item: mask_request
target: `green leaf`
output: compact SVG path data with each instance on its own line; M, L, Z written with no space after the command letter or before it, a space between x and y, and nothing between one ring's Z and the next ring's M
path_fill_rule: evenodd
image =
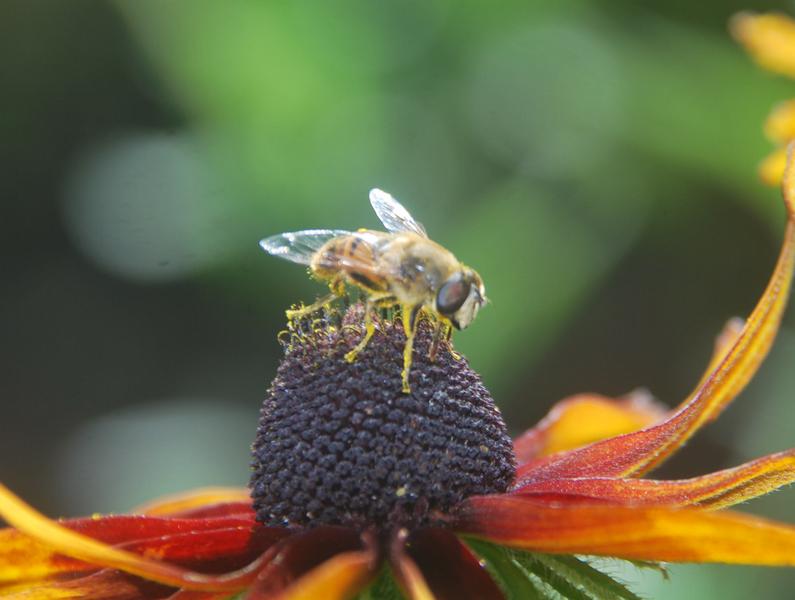
M573 585L584 593L580 596L571 596L577 598L603 600L642 600L639 596L632 592L623 584L593 567L585 561L573 556L567 555L532 554L533 559L549 570L553 581L561 580Z
M486 567L506 596L507 600L530 600L550 598L544 582L526 571L516 559L513 551L503 547L472 539L467 539L466 542L477 555L486 563Z
M630 590L622 583L590 565L586 560L570 555L556 555L532 553L516 550L474 539L464 540L481 559L485 561L486 567L503 590L509 600L531 599L550 600L559 600L563 598L570 600L640 600L639 596ZM643 568L652 564L642 563Z
M385 565L371 585L357 595L354 600L406 600L393 576L388 566Z

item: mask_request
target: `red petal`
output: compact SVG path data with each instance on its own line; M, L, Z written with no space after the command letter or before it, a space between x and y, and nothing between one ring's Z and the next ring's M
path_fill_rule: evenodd
M548 479L597 476L608 477L638 476L655 467L683 444L705 423L714 418L745 386L757 370L768 351L777 332L786 303L791 283L795 258L795 166L790 159L784 181L783 189L788 215L788 222L778 262L766 289L739 336L686 403L662 423L642 430L595 443L589 446L544 458L522 466L517 473L518 485Z
M503 600L503 594L476 556L452 532L438 528L421 530L412 534L406 547L409 554L422 573L432 593L437 600Z
M548 500L583 502L601 501L614 504L677 507L696 505L713 509L724 508L768 493L785 485L795 482L795 449L767 456L737 467L690 479L669 481L589 477L569 479L544 480L527 484L511 493L537 497L542 495Z
M538 457L583 446L587 444L624 433L634 431L663 419L667 410L655 402L647 392L635 391L622 398L615 399L595 394L581 394L567 398L557 403L547 415L537 425L514 440L514 451L518 461L522 463Z
M795 566L795 527L727 511L712 512L696 509L676 509L618 506L575 506L546 503L511 495L474 497L464 501L451 524L459 533L472 535L496 543L537 552L599 555L630 559L681 562L717 562L780 566Z
M237 518L183 519L117 516L106 516L97 518L75 519L62 522L63 526L97 540L149 557L213 571L227 571L242 567L286 534L286 530L253 525L249 520ZM66 571L77 572L93 570L97 568L88 563L57 554L50 547L12 529L0 530L0 582L42 578Z
M48 519L27 505L0 483L0 515L20 531L38 542L19 547L11 546L11 552L0 565L0 576L15 580L22 578L42 577L60 568L55 553L71 557L70 568L80 569L78 561L101 567L118 569L140 577L174 587L200 591L234 591L243 588L255 575L260 566L258 560L243 569L219 575L211 575L186 570L177 566L115 547L101 539L109 540L111 544L141 540L154 535L156 552L166 555L169 545L162 540L164 529L176 527L175 533L185 534L182 539L192 543L201 538L188 535L196 530L198 536L221 523L227 528L243 530L249 536L253 528L251 520L231 517L211 519L164 519L141 517L117 517L80 520L74 524L77 531ZM5 532L12 542L19 542L20 538L13 532ZM99 539L85 535L84 531L95 533Z

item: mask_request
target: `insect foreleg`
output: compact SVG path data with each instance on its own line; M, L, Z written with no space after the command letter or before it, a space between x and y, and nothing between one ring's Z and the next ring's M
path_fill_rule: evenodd
M449 331L451 330L451 326L446 321L439 319L434 323L434 334L430 346L428 355L431 362L435 362L441 340L449 341Z
M318 299L310 305L295 309L286 310L286 316L290 321L307 316L322 309L327 305L344 294L345 290L344 283L341 278L335 278L329 283L330 293Z
M421 305L402 305L402 320L406 337L406 342L404 348L404 366L402 372L402 391L407 394L411 392L409 381L409 374L412 361L413 343L417 326L419 313L422 307Z

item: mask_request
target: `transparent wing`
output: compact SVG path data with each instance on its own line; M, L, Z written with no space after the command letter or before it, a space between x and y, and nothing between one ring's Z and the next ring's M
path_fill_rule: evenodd
M377 215L387 230L391 232L395 232L410 231L427 238L427 234L423 226L415 220L405 208L389 194L377 188L370 190L369 196L371 204Z
M317 230L306 230L295 232L282 233L262 239L259 243L262 248L271 255L277 256L293 262L309 266L314 255L325 243L334 238L351 234L344 230L333 230L319 229Z

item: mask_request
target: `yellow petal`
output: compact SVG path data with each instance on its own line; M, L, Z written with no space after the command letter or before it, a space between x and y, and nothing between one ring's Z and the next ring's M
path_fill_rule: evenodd
M795 138L795 99L778 104L768 116L765 123L764 128L765 135L772 141L782 144L784 144Z
M777 73L795 77L795 21L785 15L773 13L763 14L741 13L731 18L730 29L735 38L742 44L753 58L764 68Z
M771 186L776 186L781 184L786 165L786 161L787 151L785 147L781 147L763 159L758 168L759 175L763 182Z

